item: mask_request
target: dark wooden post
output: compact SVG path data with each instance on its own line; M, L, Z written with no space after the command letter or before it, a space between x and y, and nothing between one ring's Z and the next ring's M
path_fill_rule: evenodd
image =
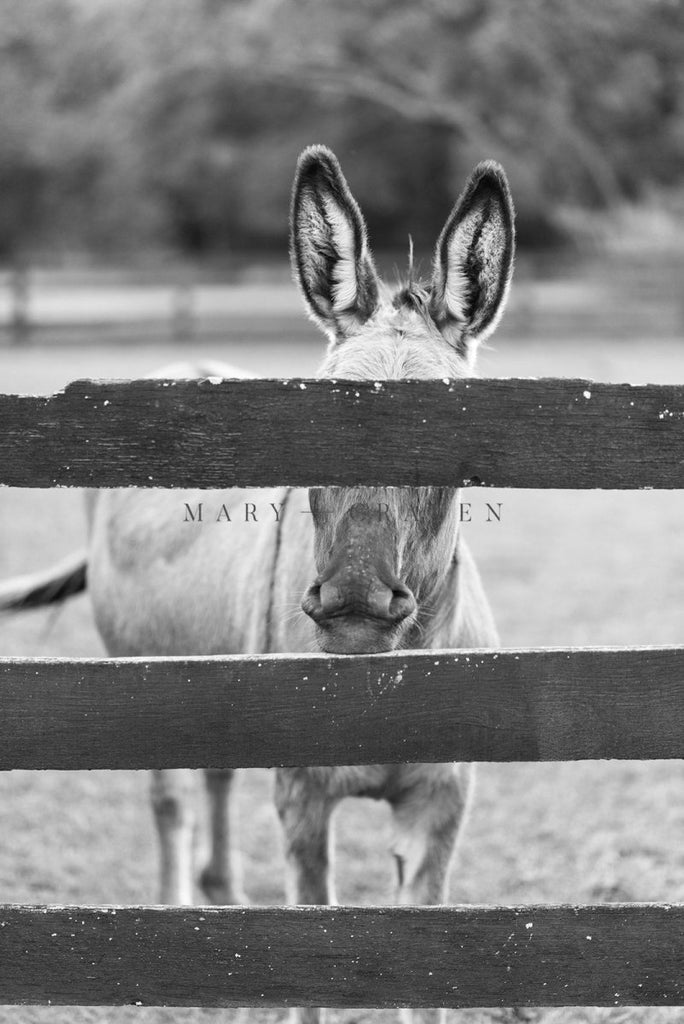
M30 295L30 282L28 266L23 259L15 259L11 267L9 285L11 301L9 325L11 344L20 345L26 343L30 337L30 313L29 309Z
M191 276L186 270L181 270L174 283L172 295L172 337L174 342L184 344L193 340L195 331L195 305L194 284Z

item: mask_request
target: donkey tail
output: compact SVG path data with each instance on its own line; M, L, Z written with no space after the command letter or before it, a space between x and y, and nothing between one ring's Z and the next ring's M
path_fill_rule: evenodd
M31 609L63 601L87 588L87 556L85 551L79 551L49 569L0 582L0 611L15 611Z

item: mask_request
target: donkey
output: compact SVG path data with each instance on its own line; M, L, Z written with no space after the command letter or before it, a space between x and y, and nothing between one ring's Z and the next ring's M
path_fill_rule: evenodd
M102 641L112 656L192 655L280 652L374 653L411 648L494 647L499 640L475 564L459 529L459 491L451 488L314 487L308 490L192 492L123 489L89 493L90 540L87 555L40 578L5 584L0 606L19 608L60 599L88 585ZM293 271L310 316L330 339L319 376L340 379L463 378L472 374L477 344L492 332L504 309L512 270L514 246L513 206L503 168L491 161L476 166L437 241L431 280L419 283L411 272L407 281L391 289L379 280L368 244L365 222L333 153L321 145L305 149L298 162L291 204L291 256ZM337 804L346 796L368 796L389 801L393 817L398 903L433 904L444 901L448 870L472 785L471 765L396 764L353 767L277 768L274 799L283 829L289 902L320 905L335 901L329 872L330 819ZM152 800L160 841L162 902L184 904L193 901L193 772L176 770L153 772ZM239 879L231 859L228 797L233 771L207 771L212 839L210 859L199 880L206 898L217 903L242 902ZM271 502L280 515L271 528L258 530L235 514L230 527L183 523L184 506L212 500L229 511L247 501ZM306 1021L319 1021L318 1010L304 1011Z

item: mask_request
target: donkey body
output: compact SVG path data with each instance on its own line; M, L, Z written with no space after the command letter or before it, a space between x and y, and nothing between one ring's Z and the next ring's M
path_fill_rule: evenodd
M93 512L88 582L98 627L111 656L294 652L316 649L316 625L309 616L294 613L316 576L312 522L307 491L281 488L267 491L177 492L106 491L98 493ZM388 799L393 807L400 902L431 903L443 901L446 871L467 799L470 766L440 765L398 765L277 769L276 802L283 826L288 864L288 899L295 903L334 903L328 856L329 823L336 804L346 796L368 796ZM495 646L496 634L472 557L461 537L452 551L442 551L448 570L438 607L426 601L416 618L407 646L444 648ZM192 851L195 819L193 771L154 771L152 793L161 846L161 901L167 903L193 903ZM227 798L233 772L225 769L206 773L214 826L211 859L200 880L206 896L216 903L243 902L230 855ZM231 524L183 522L185 502L192 508L213 498L231 515ZM243 520L244 501L277 507L280 519L260 529ZM382 513L370 506L372 526L384 527L384 505L393 499L388 491L383 498ZM354 636L354 651L372 645ZM343 638L335 637L334 648L341 649Z
M474 562L459 531L457 489L376 487L246 492L101 491L91 498L87 577L98 627L110 655L190 655L281 652L371 653L410 648L492 647L498 638ZM365 224L332 152L315 146L301 155L294 186L291 216L292 266L310 315L329 337L330 345L318 375L340 379L461 378L472 374L476 344L493 330L505 303L513 259L513 210L501 167L490 162L476 167L437 241L432 280L388 289L378 279L367 242ZM341 798L361 795L386 799L392 807L399 902L430 904L444 901L448 869L468 798L471 774L469 765L413 764L277 769L276 804L283 828L290 902L305 904L334 901L329 870L330 817ZM193 900L191 772L155 771L152 792L161 850L161 901L187 904ZM200 882L208 898L219 903L241 902L240 885L231 861L228 798L233 772L207 771L213 846ZM258 530L241 515L231 515L231 525L183 522L185 504L194 507L201 501L230 511L250 500L279 510L278 522ZM8 591L5 607L34 603L25 585L22 593ZM62 597L77 570L70 569L52 590Z

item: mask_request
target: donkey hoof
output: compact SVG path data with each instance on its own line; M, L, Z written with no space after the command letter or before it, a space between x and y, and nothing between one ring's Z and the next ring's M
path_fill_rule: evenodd
M246 905L248 901L242 892L236 891L232 884L223 876L214 872L209 868L205 868L200 877L199 883L202 891L210 903L217 905Z

